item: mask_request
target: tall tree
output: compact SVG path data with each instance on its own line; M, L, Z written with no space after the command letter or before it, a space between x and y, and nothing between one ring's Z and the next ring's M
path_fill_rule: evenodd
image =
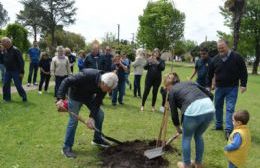
M185 15L174 7L171 1L165 0L154 1L156 2L149 1L146 7L142 16L139 16L139 27L137 37L138 43L145 45L149 49L157 47L161 49L168 49L175 45L175 42L179 40L183 37L184 27Z
M28 40L28 32L22 25L18 24L9 24L6 29L6 34L8 37L12 39L13 44L19 48L22 52L27 52L30 45L30 44Z
M37 35L43 25L43 18L42 20L43 13L42 0L22 0L21 3L24 7L25 8L18 13L20 14L17 14L17 22L23 25L24 26L31 28L33 31L34 42L35 41L37 41Z
M0 28L6 24L9 19L8 14L8 13L3 7L2 3L0 1Z
M245 0L226 0L225 4L225 8L227 8L233 15L232 21L233 27L233 37L234 35L233 50L235 50L236 52L238 44L239 40L239 33L241 21L244 12L245 4Z
M260 1L258 0L247 0L246 3L246 10L244 16L241 21L241 27L240 32L241 36L245 41L247 44L249 50L253 48L254 51L248 53L254 53L255 57L255 60L253 65L253 69L252 74L257 74L259 64L260 60ZM230 18L230 14L229 12L222 9L222 14L225 18L225 24L231 28L232 28L232 21Z
M76 0L43 0L43 5L44 11L43 18L43 22L45 26L45 30L51 34L51 47L52 45L51 51L53 52L57 44L55 41L55 33L58 26L59 28L59 25L66 26L72 24L74 24L76 19L75 18L77 8L74 7L75 1Z

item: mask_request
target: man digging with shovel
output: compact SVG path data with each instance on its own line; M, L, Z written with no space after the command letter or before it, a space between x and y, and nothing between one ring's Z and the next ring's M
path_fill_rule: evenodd
M68 111L78 115L80 109L83 104L87 106L90 111L89 119L87 120L86 124L89 129L97 129L101 131L95 131L93 141L90 143L103 147L107 147L110 145L102 139L101 135L103 119L104 119L104 113L100 107L101 103L107 92L111 92L117 85L118 81L118 76L114 73L106 73L102 75L99 70L91 69L83 69L82 71L75 75L69 77L64 80L59 87L57 95L58 101L56 104L58 111L67 111L64 107L64 100L66 97L67 92L68 94ZM72 147L74 143L74 139L78 122L78 121L74 116L70 115L68 124L63 148L62 152L66 157L71 158L76 158L76 155L72 152Z

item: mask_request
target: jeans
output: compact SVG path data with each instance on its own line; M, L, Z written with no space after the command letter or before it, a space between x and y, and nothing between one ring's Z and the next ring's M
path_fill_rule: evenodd
M213 119L214 113L209 113L205 114L193 117L185 116L184 114L183 125L182 145L183 163L184 161L185 165L190 165L191 163L191 140L194 136L196 153L196 157L195 159L196 163L202 163L202 161L204 150L204 143L202 135L206 130Z
M45 74L41 72L40 76L41 75L39 86L39 91L43 90L42 89L43 83L45 83L45 85L44 90L47 91L48 89L50 78L51 76L49 74Z
M76 119L71 115L70 115L66 131L65 139L64 144L64 148L72 148L73 144L74 144L74 140L78 123L78 120ZM69 98L68 105L68 110L76 114L79 114L79 112L83 104L87 106L89 109L90 103L91 102L81 102L70 99ZM101 131L102 131L102 126L104 118L104 113L101 108L100 108L99 112L94 115L96 116L93 117L95 121L95 127ZM94 136L94 141L97 142L103 141L101 135L101 134L95 131Z
M123 103L123 97L125 93L125 82L126 84L125 80L123 80L119 79L117 87L112 91L112 103L115 104L117 103L117 98L118 100L119 103Z
M237 168L233 163L229 161L228 166L228 168Z
M137 93L140 98L141 96L141 85L140 84L142 75L135 75L134 78L134 96L137 96Z
M32 77L32 73L33 75L33 83L35 84L37 80L37 75L39 64L37 63L33 63L31 62L29 66L29 72L28 79L28 83L31 83Z
M129 73L126 73L125 76L125 83L130 86L129 75Z
M3 95L3 99L6 101L10 101L11 99L11 80L13 79L15 86L19 94L23 99L23 100L27 100L27 96L25 91L22 86L22 81L20 79L19 75L20 75L19 71L6 71L4 78Z
M67 76L55 76L55 94L54 92L55 96L56 97L57 97L57 93L60 85L65 78L67 78Z
M0 64L0 69L1 73L2 83L4 83L5 69L5 68L4 64Z
M222 128L223 126L223 112L224 100L226 100L226 131L230 133L231 133L233 129L232 116L234 112L238 94L238 87L217 87L215 93L215 99L216 117L216 128Z

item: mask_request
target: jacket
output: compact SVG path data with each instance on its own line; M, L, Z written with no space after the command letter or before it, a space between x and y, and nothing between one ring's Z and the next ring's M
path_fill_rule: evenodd
M133 61L132 65L134 69L134 75L142 75L143 73L144 67L146 64L146 60L142 57L136 57L134 63Z
M95 56L91 53L89 54L88 54L84 61L84 67L86 68L90 68L94 69L103 70L105 69L106 63L104 58L105 57L99 54L99 53Z
M103 91L99 88L99 84L101 80L101 71L94 69L83 69L78 73L74 75L70 76L63 80L58 90L57 97L59 99L65 99L67 92L69 97L69 98L74 99L73 100L81 102L85 104L88 104L88 108L90 109L90 117L92 117L98 112L103 99L104 98L106 93L102 92Z
M4 64L6 68L7 71L18 71L22 74L24 74L24 61L22 55L22 54L18 48L14 46L11 46L9 49L8 48L4 54Z
M159 58L158 60L157 58L158 64L150 63L152 62L147 61L146 65L144 67L145 70L147 70L147 73L146 78L149 79L157 79L161 80L162 76L162 71L164 71L165 67L165 62L161 59Z

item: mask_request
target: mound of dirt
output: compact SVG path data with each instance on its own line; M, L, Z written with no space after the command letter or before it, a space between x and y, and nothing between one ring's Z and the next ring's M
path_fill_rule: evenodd
M104 168L158 168L167 167L169 164L168 160L167 160L162 157L158 157L150 160L144 156L144 151L148 149L151 149L155 147L156 142L155 140L151 141L146 141L134 140L136 141L125 142L121 145L113 146L103 150L100 155L103 163L102 166ZM169 145L165 148L167 152L174 152L179 153L176 149Z

